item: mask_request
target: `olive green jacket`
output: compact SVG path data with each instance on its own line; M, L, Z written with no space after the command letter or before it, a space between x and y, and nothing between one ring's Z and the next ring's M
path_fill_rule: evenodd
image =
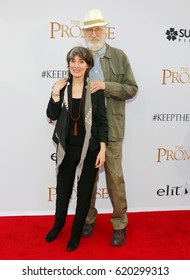
M132 98L136 95L138 88L131 68L130 63L126 55L122 50L114 48L106 44L106 52L103 58L101 58L101 62L102 68L104 75L105 89L104 93L106 97L107 105L107 114L109 129L109 141L122 141L124 136L125 122L125 101Z

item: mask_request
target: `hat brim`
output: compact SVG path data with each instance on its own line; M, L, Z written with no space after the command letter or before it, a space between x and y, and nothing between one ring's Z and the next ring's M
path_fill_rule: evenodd
M101 26L105 26L109 24L109 23L104 22L102 23L96 23L88 25L82 26L79 27L82 29L87 29L93 27L94 27L98 26L96 27Z

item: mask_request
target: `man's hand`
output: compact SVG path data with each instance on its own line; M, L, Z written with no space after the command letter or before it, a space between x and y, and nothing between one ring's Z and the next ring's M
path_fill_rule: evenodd
M90 85L90 89L91 93L93 93L99 90L105 90L105 85L104 81L96 80L91 80Z

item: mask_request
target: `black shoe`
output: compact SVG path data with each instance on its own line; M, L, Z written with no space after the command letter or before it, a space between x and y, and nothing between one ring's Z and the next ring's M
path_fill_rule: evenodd
M90 237L92 235L93 231L93 227L95 226L95 221L94 223L88 224L85 223L84 227L83 228L82 236L85 237Z
M125 244L126 234L126 229L124 228L125 229L118 230L114 230L112 237L111 244L114 246L123 246L121 245Z
M54 241L63 227L62 226L54 225L52 228L47 234L45 238L46 243L47 242L51 242Z
M78 248L80 240L79 238L71 237L68 243L66 248L68 252L74 251L74 250Z

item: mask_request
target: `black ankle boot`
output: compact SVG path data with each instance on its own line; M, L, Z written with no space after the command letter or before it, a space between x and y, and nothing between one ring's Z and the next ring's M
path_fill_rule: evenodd
M67 248L66 248L68 252L70 252L78 248L80 240L80 238L75 237L71 237L67 245Z
M64 226L57 225L55 224L52 228L47 234L45 238L46 243L47 242L51 242L54 241L59 233L63 227Z

